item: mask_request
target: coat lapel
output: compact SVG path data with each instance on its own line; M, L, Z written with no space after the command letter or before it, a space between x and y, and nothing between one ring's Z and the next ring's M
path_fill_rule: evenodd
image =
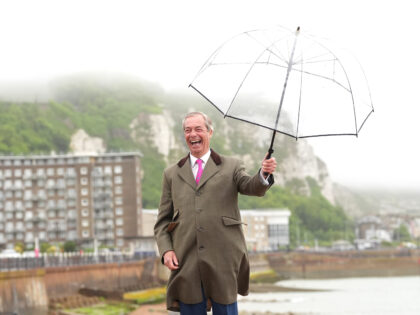
M188 155L182 159L178 162L178 168L179 166L178 174L182 179L194 189L196 189L197 184L196 184L192 171L190 163L189 155Z
M198 189L219 171L221 162L221 158L215 151L211 150L211 157L208 161L203 171L203 174L201 178L198 187L193 175L190 163L189 154L177 163L179 169L178 173L181 178L194 189Z

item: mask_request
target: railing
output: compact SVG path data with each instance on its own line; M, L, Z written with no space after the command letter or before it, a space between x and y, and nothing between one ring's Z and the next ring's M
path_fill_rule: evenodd
M129 254L117 252L111 252L95 254L93 253L69 253L47 254L43 254L38 257L0 257L0 271L24 270L29 269L59 267L95 264L112 263L121 263L141 260L150 257L156 257L156 253L153 251L142 251L140 252L136 252Z

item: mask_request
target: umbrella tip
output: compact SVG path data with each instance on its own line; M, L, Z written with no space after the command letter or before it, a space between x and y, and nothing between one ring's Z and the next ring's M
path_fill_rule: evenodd
M298 26L296 32L299 32L300 30L300 26Z

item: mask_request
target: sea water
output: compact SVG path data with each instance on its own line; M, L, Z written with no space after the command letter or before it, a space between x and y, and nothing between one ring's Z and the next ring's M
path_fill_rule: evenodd
M407 276L402 277L360 278L347 278L320 280L289 280L276 283L281 286L321 290L313 292L282 292L250 293L247 297L238 296L239 311L283 313L290 312L294 314L329 315L385 315L390 314L397 315L420 315L420 276Z

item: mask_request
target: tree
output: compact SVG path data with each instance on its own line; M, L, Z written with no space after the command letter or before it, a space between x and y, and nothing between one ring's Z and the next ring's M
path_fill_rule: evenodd
M51 244L46 242L44 242L40 244L40 249L41 253L45 253L48 252L48 251L51 246Z
M17 242L15 245L15 251L22 254L25 250L25 244L22 242Z
M411 241L411 236L406 225L404 224L402 224L398 227L400 228L395 229L393 235L393 239L396 241Z
M63 251L66 252L72 252L76 251L76 243L73 241L66 241L63 245Z

